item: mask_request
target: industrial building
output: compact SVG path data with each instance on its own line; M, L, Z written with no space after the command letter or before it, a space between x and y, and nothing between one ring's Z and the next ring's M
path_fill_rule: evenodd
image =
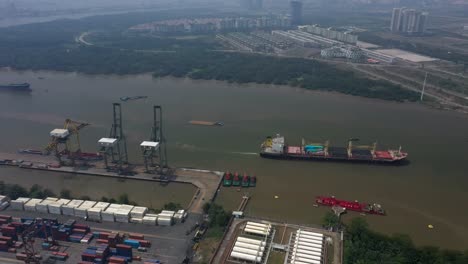
M426 28L428 13L419 11L414 9L408 9L404 7L402 8L394 8L392 13L392 17L390 27L390 31L397 33L402 33L411 34L424 33Z
M267 224L249 221L248 221L243 229L243 235L237 237L232 247L230 255L230 259L236 261L240 261L243 263L266 263L267 261L271 245L271 241L274 234L273 228L271 224Z
M379 62L383 62L388 63L390 64L394 62L396 58L395 56L388 55L378 51L367 49L361 49L365 55L369 58L370 58Z
M285 263L292 264L299 263L320 264L324 263L324 255L325 251L324 242L324 235L322 234L298 229L297 231L291 234L290 241Z
M291 21L292 25L301 25L302 23L302 11L303 5L301 1L299 0L294 0L290 2L291 16Z
M353 35L348 32L344 32L323 28L319 27L316 25L306 25L308 26L303 26L299 27L299 29L306 32L324 37L328 39L336 40L342 42L350 44L356 45L358 40L358 36L357 35Z
M362 60L365 56L364 52L359 48L354 46L335 46L330 48L324 49L321 50L321 56L325 58L344 58L349 59L353 61L358 61Z

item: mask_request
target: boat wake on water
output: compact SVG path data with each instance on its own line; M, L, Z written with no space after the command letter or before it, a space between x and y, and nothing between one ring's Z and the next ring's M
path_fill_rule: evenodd
M258 153L252 152L228 152L231 154L247 155L258 155Z

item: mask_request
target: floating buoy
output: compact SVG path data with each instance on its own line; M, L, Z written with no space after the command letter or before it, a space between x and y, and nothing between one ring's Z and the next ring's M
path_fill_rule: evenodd
M433 225L429 224L428 227L429 229L433 229L435 227Z
M274 196L275 199L278 199L280 197L278 196Z

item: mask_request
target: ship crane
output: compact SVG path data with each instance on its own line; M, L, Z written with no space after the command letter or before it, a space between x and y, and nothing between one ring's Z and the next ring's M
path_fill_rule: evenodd
M81 146L80 142L79 131L85 127L91 125L88 123L74 121L70 119L66 119L63 129L58 128L51 131L50 134L51 139L49 143L46 148L46 153L49 154L53 152L56 157L61 165L63 164L62 157L63 155L67 155L69 160L71 160L72 164L75 164L75 159L80 155L81 151Z
M351 138L348 142L348 150L347 148L348 156L351 157L352 157L352 150L355 149L365 150L369 150L373 156L376 150L377 146L377 142L375 142L371 145L353 145L354 140L355 141L359 141L359 139L355 138Z

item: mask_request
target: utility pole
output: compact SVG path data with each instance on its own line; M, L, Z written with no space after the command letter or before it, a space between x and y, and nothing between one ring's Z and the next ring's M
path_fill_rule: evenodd
M423 98L425 90L426 83L428 74L428 72L426 72L424 81L421 93L420 100L421 101L423 101Z

